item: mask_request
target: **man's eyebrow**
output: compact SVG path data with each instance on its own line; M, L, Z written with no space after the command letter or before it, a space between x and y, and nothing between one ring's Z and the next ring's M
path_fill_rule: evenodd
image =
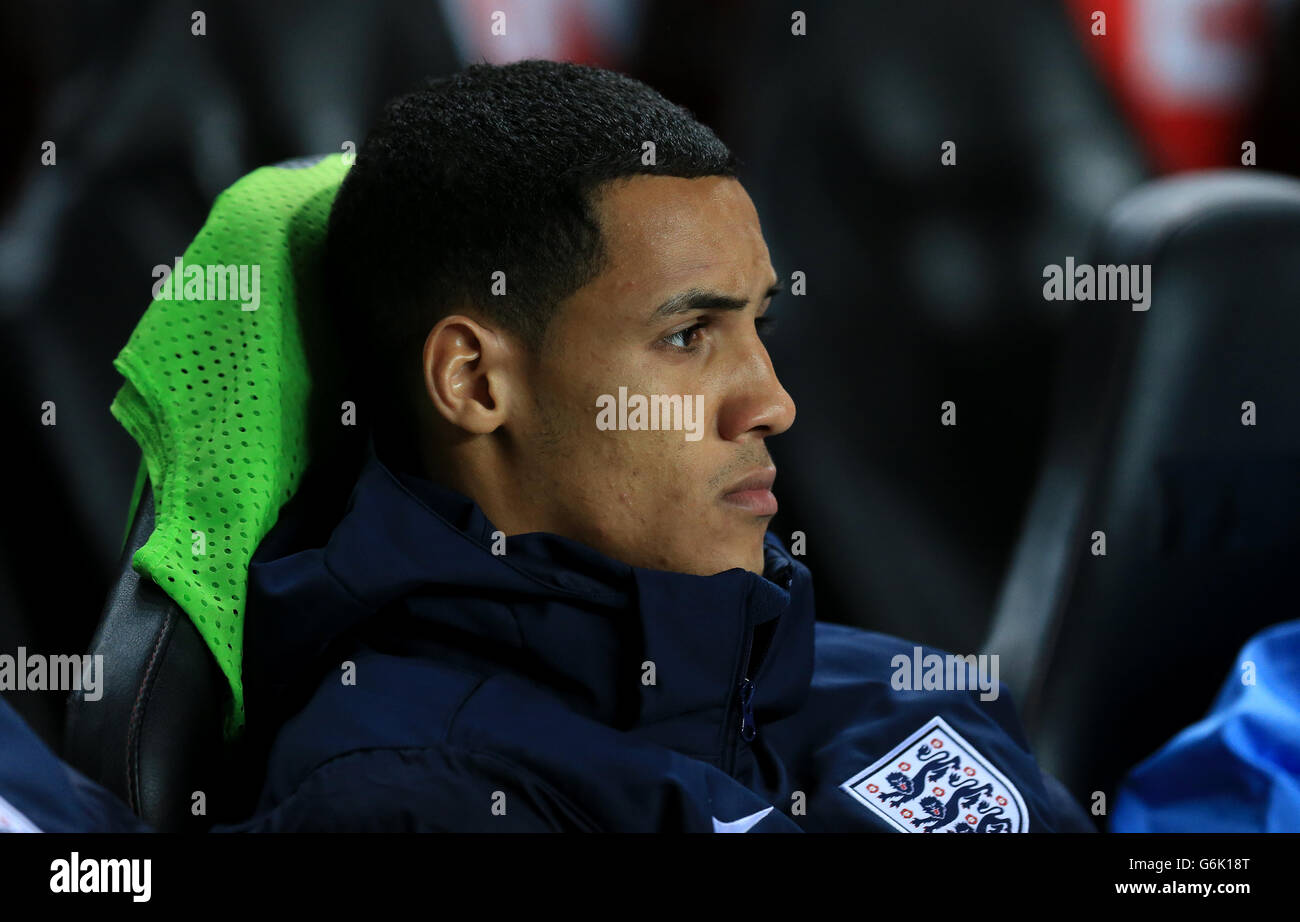
M739 311L748 306L750 300L726 295L718 292L694 288L675 295L657 307L651 317L651 323L667 317L704 310ZM782 281L777 281L764 293L763 300L776 296L785 290Z

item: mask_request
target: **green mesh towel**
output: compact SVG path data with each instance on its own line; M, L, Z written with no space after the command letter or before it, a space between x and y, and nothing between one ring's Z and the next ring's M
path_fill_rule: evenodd
M153 492L156 520L154 532L133 557L133 568L159 585L190 616L231 685L224 731L229 739L239 735L244 724L241 666L244 608L249 563L257 546L276 521L281 506L291 498L308 463L310 375L298 305L311 302L330 206L348 167L340 154L254 170L218 196L204 226L182 256L182 272L156 284L154 299L113 364L125 379L110 410L138 443ZM250 283L256 266L259 285L256 309L247 310L236 279L241 268ZM138 482L129 517L133 519L139 496ZM210 268L236 266L235 275Z

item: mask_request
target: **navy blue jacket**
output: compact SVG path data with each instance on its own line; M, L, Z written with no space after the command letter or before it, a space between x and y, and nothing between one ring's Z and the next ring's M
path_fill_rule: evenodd
M514 536L494 555L493 527L473 502L422 478L390 470L371 452L346 511L323 547L259 556L250 569L244 672L251 736L267 724L275 726L260 803L250 820L213 831L919 831L998 832L1096 831L1084 811L1034 762L1006 689L989 702L977 691L895 690L893 657L913 655L913 644L874 633L815 621L809 571L769 533L764 576L737 569L706 577L642 569L616 562L574 541L544 533ZM0 705L0 747L22 758L0 760L0 821L57 831L144 829L143 825L106 792L60 763Z
M239 830L654 831L1092 831L1090 820L1031 756L1006 688L995 701L981 701L978 692L896 691L890 683L893 656L912 653L911 643L815 620L810 573L769 533L764 577L738 568L708 577L633 568L565 538L543 532L513 536L494 554L493 526L471 500L419 477L393 471L370 452L345 514L325 546L253 563L245 670L250 715L263 703L307 701L276 736L258 814Z

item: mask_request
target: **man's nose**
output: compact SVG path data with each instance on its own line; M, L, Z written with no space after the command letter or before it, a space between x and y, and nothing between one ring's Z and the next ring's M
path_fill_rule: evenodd
M790 428L796 415L796 408L793 399L780 383L766 350L760 343L748 359L742 381L718 420L723 439L732 440L751 432L763 437L778 435Z

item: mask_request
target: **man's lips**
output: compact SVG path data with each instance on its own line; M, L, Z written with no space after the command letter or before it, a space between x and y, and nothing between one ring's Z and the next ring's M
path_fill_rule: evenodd
M770 516L776 514L778 506L777 501L771 489L776 476L776 467L768 467L752 473L727 489L723 495L723 501L741 508L757 516Z

